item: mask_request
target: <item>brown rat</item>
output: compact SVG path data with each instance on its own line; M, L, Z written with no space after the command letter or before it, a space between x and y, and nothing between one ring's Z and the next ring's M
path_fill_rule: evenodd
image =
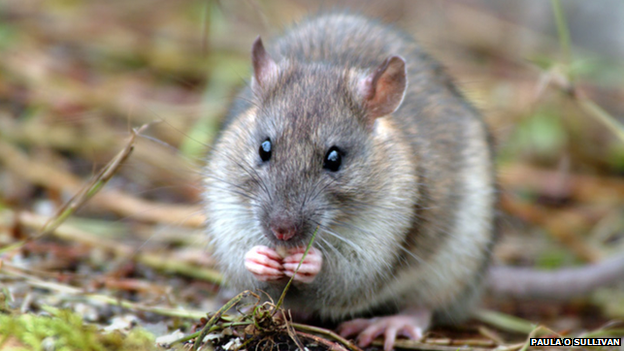
M410 36L393 27L350 13L331 13L312 18L291 29L266 50L258 37L251 50L254 70L251 84L235 100L206 167L206 212L214 251L228 284L235 289L262 289L276 299L293 273L317 225L319 229L313 248L306 258L285 301L285 306L301 314L341 323L340 333L347 336L358 334L360 345L368 345L376 335L385 335L385 350L391 349L397 334L419 339L430 323L459 322L475 306L486 275L493 290L515 295L544 296L585 292L593 286L624 277L624 257L566 273L568 285L547 283L562 280L556 273L530 274L504 267L489 273L490 254L495 235L495 205L497 201L490 137L478 113L462 98L438 63L431 59Z
M278 298L317 225L319 229L313 250L308 255L285 301L285 307L326 320L345 321L340 328L343 335L359 334L360 344L365 345L382 333L386 339L385 349L391 349L397 334L419 339L432 318L437 322L456 321L464 317L479 294L482 277L488 265L494 234L494 206L496 201L491 147L488 133L478 113L463 99L441 68L409 36L394 28L354 14L336 13L317 16L292 28L266 51L259 37L251 50L254 72L251 84L235 101L206 168L206 212L214 251L229 285L238 289L261 289Z

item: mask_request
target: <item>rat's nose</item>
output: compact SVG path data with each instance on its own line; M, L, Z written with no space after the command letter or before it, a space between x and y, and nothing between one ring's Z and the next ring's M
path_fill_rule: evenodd
M296 231L295 225L293 221L283 217L277 217L272 219L269 227L272 232L278 240L286 241L290 239L295 235Z

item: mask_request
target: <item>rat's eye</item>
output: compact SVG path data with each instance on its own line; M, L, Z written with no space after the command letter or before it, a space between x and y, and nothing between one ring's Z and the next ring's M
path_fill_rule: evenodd
M341 165L341 155L340 151L337 147L333 146L328 151L326 155L324 160L323 167L324 168L332 172L334 172L338 171Z
M266 140L261 143L259 150L259 155L263 162L269 161L271 157L272 146L271 142L269 138L266 139Z

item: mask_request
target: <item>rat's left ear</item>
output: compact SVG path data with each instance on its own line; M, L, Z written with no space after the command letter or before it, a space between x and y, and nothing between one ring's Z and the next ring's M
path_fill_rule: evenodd
M278 67L276 62L269 56L264 47L259 35L254 42L252 48L252 60L254 72L252 80L252 90L256 90L259 88L266 88L278 73Z
M371 73L359 81L357 89L367 111L367 116L371 122L376 118L390 114L397 110L401 103L405 94L407 83L407 78L406 65L404 59L399 56L392 56L387 59Z

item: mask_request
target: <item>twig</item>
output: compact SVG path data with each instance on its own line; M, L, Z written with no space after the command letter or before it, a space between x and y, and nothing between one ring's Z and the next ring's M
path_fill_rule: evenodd
M543 335L544 333L542 332L546 331L546 333L551 334L557 335L557 336L561 337L559 334L544 326L540 325L534 327L527 337L525 342L520 351L526 351L528 348L530 344L530 340L533 338L537 337L539 333L539 335Z
M551 4L555 18L557 30L561 47L561 49L563 52L566 63L569 63L571 58L570 37L567 25L563 11L561 5L560 0L551 0Z
M32 238L33 240L49 234L53 231L87 201L94 195L108 182L130 155L134 147L134 142L137 136L147 128L149 124L146 124L137 129L133 129L130 137L126 145L99 173L93 177L89 184L85 187L62 207L58 211L56 216L52 217L50 221L46 222L38 235Z
M321 344L328 348L329 350L336 351L348 351L344 347L337 343L331 342L330 341L314 335L298 331L296 334L305 338L312 340L317 343ZM303 345L298 347L300 350L304 350Z
M188 206L157 203L134 197L120 191L107 189L98 193L91 199L91 203L101 208L107 209L121 216L128 216L138 220L154 223L165 223L195 227L202 227L205 221L200 206ZM0 138L0 160L8 169L33 183L49 188L72 193L80 191L83 182L72 174L58 170L43 163L29 159L24 153L14 146Z
M359 347L334 332L330 330L318 327L302 324L296 323L292 323L292 325L295 329L305 331L312 332L323 335L327 337L330 337L336 340L345 345L350 349L354 351L363 351Z
M305 348L303 344L297 335L299 333L295 331L295 330L291 323L286 316L285 314L284 317L284 323L287 332L290 337L297 346L299 350L305 350ZM290 311L287 313L290 315ZM290 317L292 321L292 316L290 316ZM304 335L305 336L306 335L302 333L302 335ZM342 349L345 351L347 350Z
M552 82L558 85L560 89L568 93L579 105L584 111L601 122L606 126L624 143L624 126L620 123L611 115L587 97L573 82L573 77L569 67L566 67L564 76L557 79L552 79ZM560 44L564 55L566 66L571 62L571 49L569 32L561 4L559 0L551 0L551 3L557 26ZM553 75L557 75L553 70Z
M490 310L481 309L473 312L473 317L474 317L484 323L492 325L503 330L526 334L535 329L535 324L532 323L521 318Z
M505 342L502 337L497 334L494 330L492 330L485 326L479 326L478 328L479 334L483 335L484 336L494 343L500 345L504 344Z
M36 240L51 233L62 223L95 194L108 182L132 152L135 139L137 135L147 128L148 125L144 125L137 130L132 129L132 133L125 147L96 175L92 179L87 186L85 186L64 205L58 210L56 215L50 218L42 227L39 234L30 237L0 250L0 254L6 252L19 248L31 241Z
M624 320L613 320L606 323L598 328L594 330L583 333L578 336L579 337L587 338L596 337L620 336L624 335Z
M578 86L571 81L570 72L564 73L552 71L551 72L554 77L549 82L572 98L572 100L576 102L583 111L605 125L610 130L624 143L624 126L614 117L591 100Z
M432 351L456 351L460 350L473 351L488 351L499 350L486 347L478 347L470 345L465 345L468 347L463 347L464 345L441 345L431 344L427 342L420 342L412 340L400 339L396 340L394 345L395 349L423 350ZM383 339L380 338L373 340L372 345L374 346L383 347L384 343Z
M606 126L624 143L624 126L616 119L586 96L578 87L574 86L573 90L571 95L574 99L585 112L590 115L602 122Z
M461 339L439 338L426 338L422 343L426 344L435 345L463 345L485 347L491 347L496 346L496 342L492 340L466 339Z

